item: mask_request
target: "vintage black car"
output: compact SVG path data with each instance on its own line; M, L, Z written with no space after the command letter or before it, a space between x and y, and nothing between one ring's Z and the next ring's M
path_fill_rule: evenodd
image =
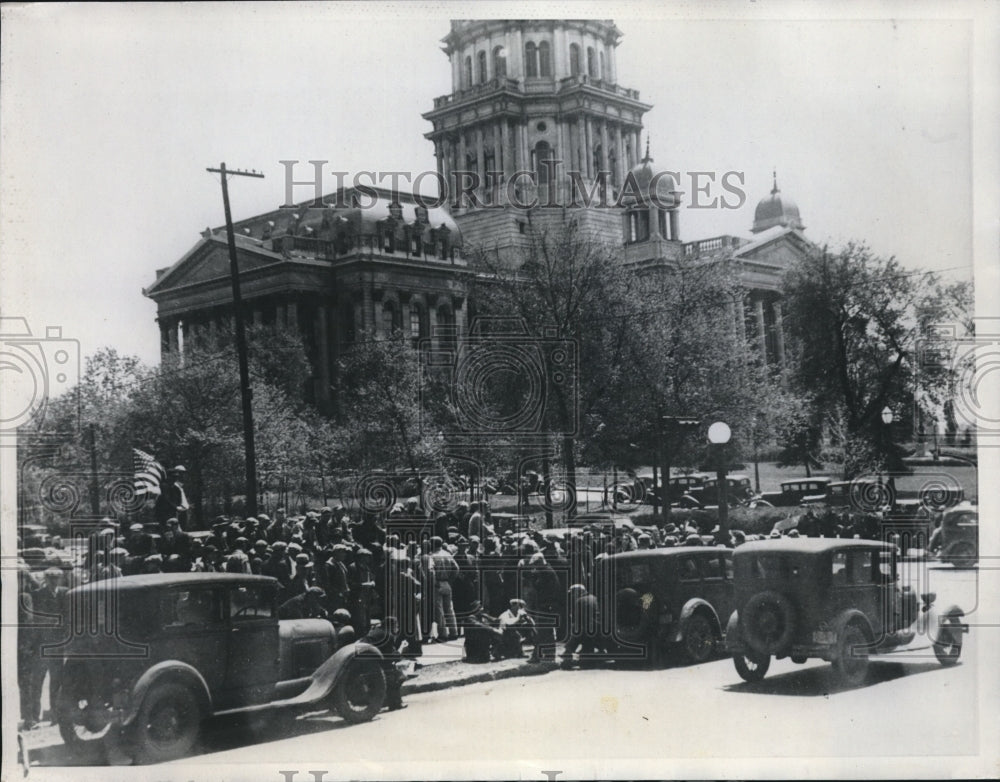
M949 563L958 568L971 568L978 562L979 552L979 534L978 507L970 505L962 505L942 513L941 524L931 537L933 553L937 553L942 562Z
M778 507L791 507L814 502L820 502L826 500L828 487L831 483L831 479L827 477L814 477L785 480L780 483L780 492L764 492L755 498L756 504Z
M765 677L772 656L800 663L815 657L830 661L842 682L855 687L863 682L867 676L869 656L926 648L912 642L919 636L931 648L942 665L953 665L958 661L967 627L962 610L954 605L939 613L933 606L934 593L920 594L920 606L913 590L897 581L897 550L892 544L856 539L781 538L744 544L734 551L735 609L726 629L726 646L742 679L753 682Z
M688 662L699 663L711 658L722 636L722 628L733 607L732 549L684 546L618 553L600 559L597 582L602 616L614 618L610 628L620 647L654 660L660 653L678 649Z
M68 746L104 742L110 753L125 754L140 762L159 762L186 755L197 741L202 721L208 716L253 711L276 713L281 709L329 707L350 723L371 720L383 706L387 689L380 651L362 641L338 648L334 627L325 619L278 620L276 579L262 576L214 573L143 574L89 583L69 592L71 634L62 648L64 672L55 705L61 734Z

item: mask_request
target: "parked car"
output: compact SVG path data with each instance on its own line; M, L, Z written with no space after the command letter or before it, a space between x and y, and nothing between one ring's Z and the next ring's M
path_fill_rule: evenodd
M775 507L791 507L807 503L803 502L808 498L810 503L824 501L827 496L827 490L832 481L827 477L814 477L785 480L780 483L780 492L763 492L756 499L761 505L765 502Z
M709 475L702 478L700 485L691 487L679 502L682 507L694 507L717 506L719 501L718 494L718 480L716 475ZM748 503L754 495L751 479L748 475L741 473L728 473L727 477L728 491L728 505L735 506Z
M591 512L577 515L566 520L566 526L574 530L592 526L598 528L606 534L613 535L617 529L624 529L630 532L634 530L635 524L628 516L611 512Z
M963 611L954 605L939 613L933 605L936 596L932 592L920 595L921 607L910 586L899 584L896 546L887 543L855 539L782 538L744 544L734 551L735 609L726 629L726 648L732 655L737 672L745 681L757 681L765 677L772 656L802 663L814 656L831 662L840 680L851 686L861 685L867 676L869 656L931 647L942 665L954 665L960 657L964 632L968 631ZM930 642L924 646L912 645L917 636Z
M655 658L661 652L678 649L688 662L697 663L709 660L722 637L722 628L733 607L732 549L690 546L641 550L610 555L598 560L597 589L602 615L613 617L613 636L619 644Z
M338 648L333 624L324 619L279 620L276 601L278 581L270 577L223 573L180 573L139 575L88 583L69 592L69 604L85 614L93 631L73 634L63 649L64 669L56 710L61 735L68 746L104 742L112 752L125 752L139 762L160 762L188 754L198 738L202 721L208 716L262 710L331 708L348 722L371 720L382 707L387 693L382 654L375 647L360 641Z
M978 506L962 505L943 512L940 525L931 538L931 548L939 557L942 562L950 563L957 568L972 568L979 560L979 537Z

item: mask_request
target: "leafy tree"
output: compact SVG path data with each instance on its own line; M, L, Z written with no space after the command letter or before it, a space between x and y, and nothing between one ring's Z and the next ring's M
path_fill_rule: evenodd
M814 391L816 404L827 420L842 416L845 433L846 476L900 466L901 450L889 437L880 416L887 405L898 414L912 402L915 387L931 398L946 395L952 375L945 366L917 373L918 347L932 326L964 317L965 288L961 285L944 286L935 274L905 269L896 258L879 258L861 243L850 243L838 252L814 251L785 277L786 323L793 353L797 387Z

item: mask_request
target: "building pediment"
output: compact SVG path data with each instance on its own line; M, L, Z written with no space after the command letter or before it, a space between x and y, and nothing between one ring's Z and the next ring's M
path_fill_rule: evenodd
M172 266L162 273L150 287L144 290L144 294L154 299L168 291L197 284L229 279L230 270L228 248L225 238L214 234L203 238L187 253ZM241 276L257 269L272 265L282 260L282 256L246 239L237 238L237 250Z

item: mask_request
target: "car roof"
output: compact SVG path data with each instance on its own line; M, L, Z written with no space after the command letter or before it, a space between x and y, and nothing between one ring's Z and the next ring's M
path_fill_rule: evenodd
M780 484L783 485L794 483L807 482L832 483L832 479L825 476L814 476L812 477L803 477L786 479L781 481Z
M790 537L783 537L758 541L752 541L743 544L736 549L736 555L760 553L787 553L820 554L836 550L847 549L890 550L894 548L893 544L884 542L861 539Z
M192 572L188 573L155 573L124 576L112 579L105 579L88 583L72 590L73 593L83 593L113 589L122 591L162 589L177 586L223 585L230 586L240 584L253 585L276 584L278 579L267 576L250 575L246 574L205 572L199 573Z
M626 552L618 552L606 555L606 559L622 560L643 559L654 559L666 557L672 557L687 554L700 554L706 556L711 553L732 553L733 549L720 546L682 546L677 546L662 548L645 549Z

